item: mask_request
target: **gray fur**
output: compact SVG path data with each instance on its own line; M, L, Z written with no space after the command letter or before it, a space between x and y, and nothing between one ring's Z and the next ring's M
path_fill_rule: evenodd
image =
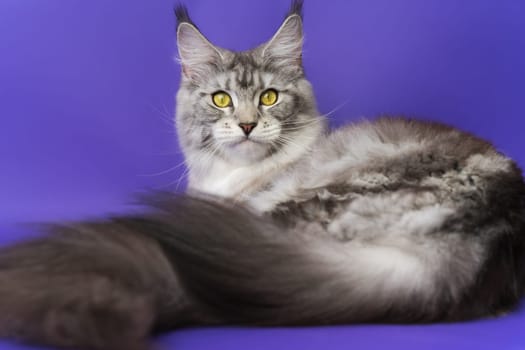
M217 90L225 90L243 98L208 125L205 111L193 109L196 100L203 102L202 96L195 97L185 79L180 87L177 103L177 127L190 169L190 191L195 194L220 196L245 205L261 217L273 222L286 232L285 237L308 236L308 248L296 243L296 248L323 259L310 271L303 271L305 281L314 280L310 273L336 279L333 292L340 297L330 306L319 286L306 298L312 307L318 301L328 320L329 308L347 309L339 321L413 321L456 320L498 313L516 302L523 291L523 273L519 267L524 258L523 243L525 189L520 171L512 161L499 153L487 142L448 126L399 118L384 118L352 125L333 131L325 130L323 119L316 110L314 98L301 66L300 47L302 41L301 2L294 2L281 27L270 41L251 51L229 54L217 74ZM195 119L201 120L200 128L213 128L233 116L230 125L250 115L252 122L263 121L266 116L253 113L256 103L247 109L251 95L268 87L281 91L283 87L291 98L283 105L267 108L268 121L279 126L279 146L266 153L257 153L258 148L272 145L275 140L269 140L266 145L254 144L250 152L244 152L238 144L224 146L212 130L210 143L216 142L214 150L202 163L202 150L194 147L199 141L186 142L195 135ZM271 75L271 86L260 86L260 80L252 76ZM503 275L498 288L493 285L498 272ZM228 75L225 85L220 85L220 75ZM507 258L499 254L503 251L511 252ZM307 319L304 313L291 312Z
M396 117L354 124L335 130L327 129L301 65L302 23L302 1L294 1L281 27L270 41L250 51L234 52L213 46L198 30L183 7L176 8L178 41L183 77L177 97L176 125L189 169L189 191L192 197L158 194L145 200L150 209L140 215L110 218L104 222L54 226L49 236L0 250L0 335L53 345L101 349L147 349L146 337L150 332L190 325L240 324L251 325L313 325L364 322L444 322L494 316L514 309L525 290L525 184L517 164L495 150L488 142L448 126ZM220 90L232 95L232 105L225 108L214 107L211 95ZM267 107L258 104L259 95L268 88L278 91L278 103ZM238 123L258 123L248 136L241 131Z

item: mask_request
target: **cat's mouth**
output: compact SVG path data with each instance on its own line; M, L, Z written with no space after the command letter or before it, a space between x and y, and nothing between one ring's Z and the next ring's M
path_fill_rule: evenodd
M232 143L230 146L234 147L238 146L242 146L246 145L255 144L264 145L268 143L263 140L260 140L255 138L249 137L243 137L243 138Z
M250 137L243 137L227 144L223 144L224 150L230 159L243 163L251 163L262 160L267 154L270 144L267 142Z
M249 147L255 147L259 145L263 145L263 143L249 138L244 138L246 139L243 139L234 144L233 147L242 147L240 148Z

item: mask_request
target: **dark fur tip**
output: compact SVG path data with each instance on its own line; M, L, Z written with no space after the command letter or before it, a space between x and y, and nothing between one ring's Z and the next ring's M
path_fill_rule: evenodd
M302 19L303 13L303 0L292 0L289 12L288 11L287 17L293 15L299 15Z
M194 25L190 17L187 9L185 5L181 4L178 4L174 6L174 11L177 23L177 27L182 23L188 23Z

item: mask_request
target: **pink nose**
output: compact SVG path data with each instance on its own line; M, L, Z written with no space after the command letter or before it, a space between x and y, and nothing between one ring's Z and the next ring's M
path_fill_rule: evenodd
M238 124L240 128L241 128L246 136L248 136L257 125L257 123L253 122L255 123L240 123Z

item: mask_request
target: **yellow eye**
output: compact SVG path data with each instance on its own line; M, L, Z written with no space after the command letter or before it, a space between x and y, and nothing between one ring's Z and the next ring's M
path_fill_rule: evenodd
M276 103L278 98L278 94L276 90L272 89L268 89L261 94L260 98L260 102L261 104L266 106L270 106Z
M231 98L226 92L220 91L215 93L212 96L213 103L218 107L223 108L227 107L231 105Z

